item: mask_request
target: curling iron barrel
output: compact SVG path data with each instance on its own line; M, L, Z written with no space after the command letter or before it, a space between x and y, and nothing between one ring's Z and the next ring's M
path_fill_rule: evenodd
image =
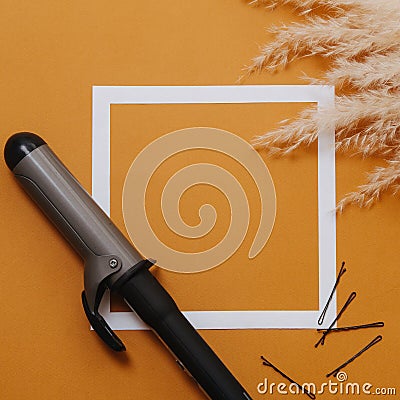
M149 270L155 261L144 259L82 187L49 147L42 138L34 134L22 132L11 136L5 146L4 154L7 165L26 191L84 259L84 290L82 294L82 302L86 315L95 331L113 350L120 351L125 350L125 346L100 315L98 308L104 292L107 287L123 296L128 305L147 323L177 358L178 365L192 376L207 395L214 400L247 400L252 399L178 309L174 301Z

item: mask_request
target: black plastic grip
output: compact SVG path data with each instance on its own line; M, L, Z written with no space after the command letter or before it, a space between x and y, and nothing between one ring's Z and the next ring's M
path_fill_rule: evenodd
M126 350L125 346L118 336L114 332L109 326L102 316L96 310L92 312L88 304L85 292L84 290L81 295L83 307L86 315L92 327L100 338L112 349L119 352Z
M117 290L132 307L142 320L152 328L176 357L178 364L192 376L212 400L251 400L250 396L180 311L174 301L148 269L141 269Z

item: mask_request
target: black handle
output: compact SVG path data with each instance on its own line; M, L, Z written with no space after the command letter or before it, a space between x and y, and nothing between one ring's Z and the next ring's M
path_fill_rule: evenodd
M152 274L146 269L140 269L118 289L119 293L139 316L145 322L152 328L176 357L178 365L192 376L211 399L216 400L251 400L250 396L179 310L177 306L171 297Z

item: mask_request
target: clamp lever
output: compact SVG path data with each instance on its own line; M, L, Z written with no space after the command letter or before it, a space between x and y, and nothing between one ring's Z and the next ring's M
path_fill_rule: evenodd
M122 262L118 257L113 255L101 256L97 256L92 253L85 263L84 274L84 286L85 290L82 293L82 302L85 313L91 325L100 338L115 351L125 351L126 349L119 337L117 336L98 311L102 298L107 287L107 278L116 273L121 272L117 280L111 289L117 289L128 280L139 270L143 268L148 269L155 264L155 260L149 259L142 260L130 268L126 271L121 271L122 266Z
M124 345L117 335L113 331L101 315L98 310L101 301L107 286L106 279L120 270L122 266L122 261L117 257L112 255L102 256L93 255L86 261L84 271L84 290L82 293L82 302L85 313L91 325L100 338L115 351L125 351L126 349Z

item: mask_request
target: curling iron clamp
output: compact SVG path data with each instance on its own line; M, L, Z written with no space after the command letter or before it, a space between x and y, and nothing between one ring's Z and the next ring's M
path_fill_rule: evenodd
M250 396L183 315L172 298L149 270L156 261L149 259L144 259L113 223L72 175L42 138L32 133L23 132L15 134L9 138L5 146L4 153L6 163L24 189L60 231L84 260L84 290L82 294L82 302L85 313L91 325L101 339L111 348L116 351L125 351L125 346L99 313L99 306L106 288L118 293L146 324L152 329L175 356L178 365L192 377L211 400L251 400Z

